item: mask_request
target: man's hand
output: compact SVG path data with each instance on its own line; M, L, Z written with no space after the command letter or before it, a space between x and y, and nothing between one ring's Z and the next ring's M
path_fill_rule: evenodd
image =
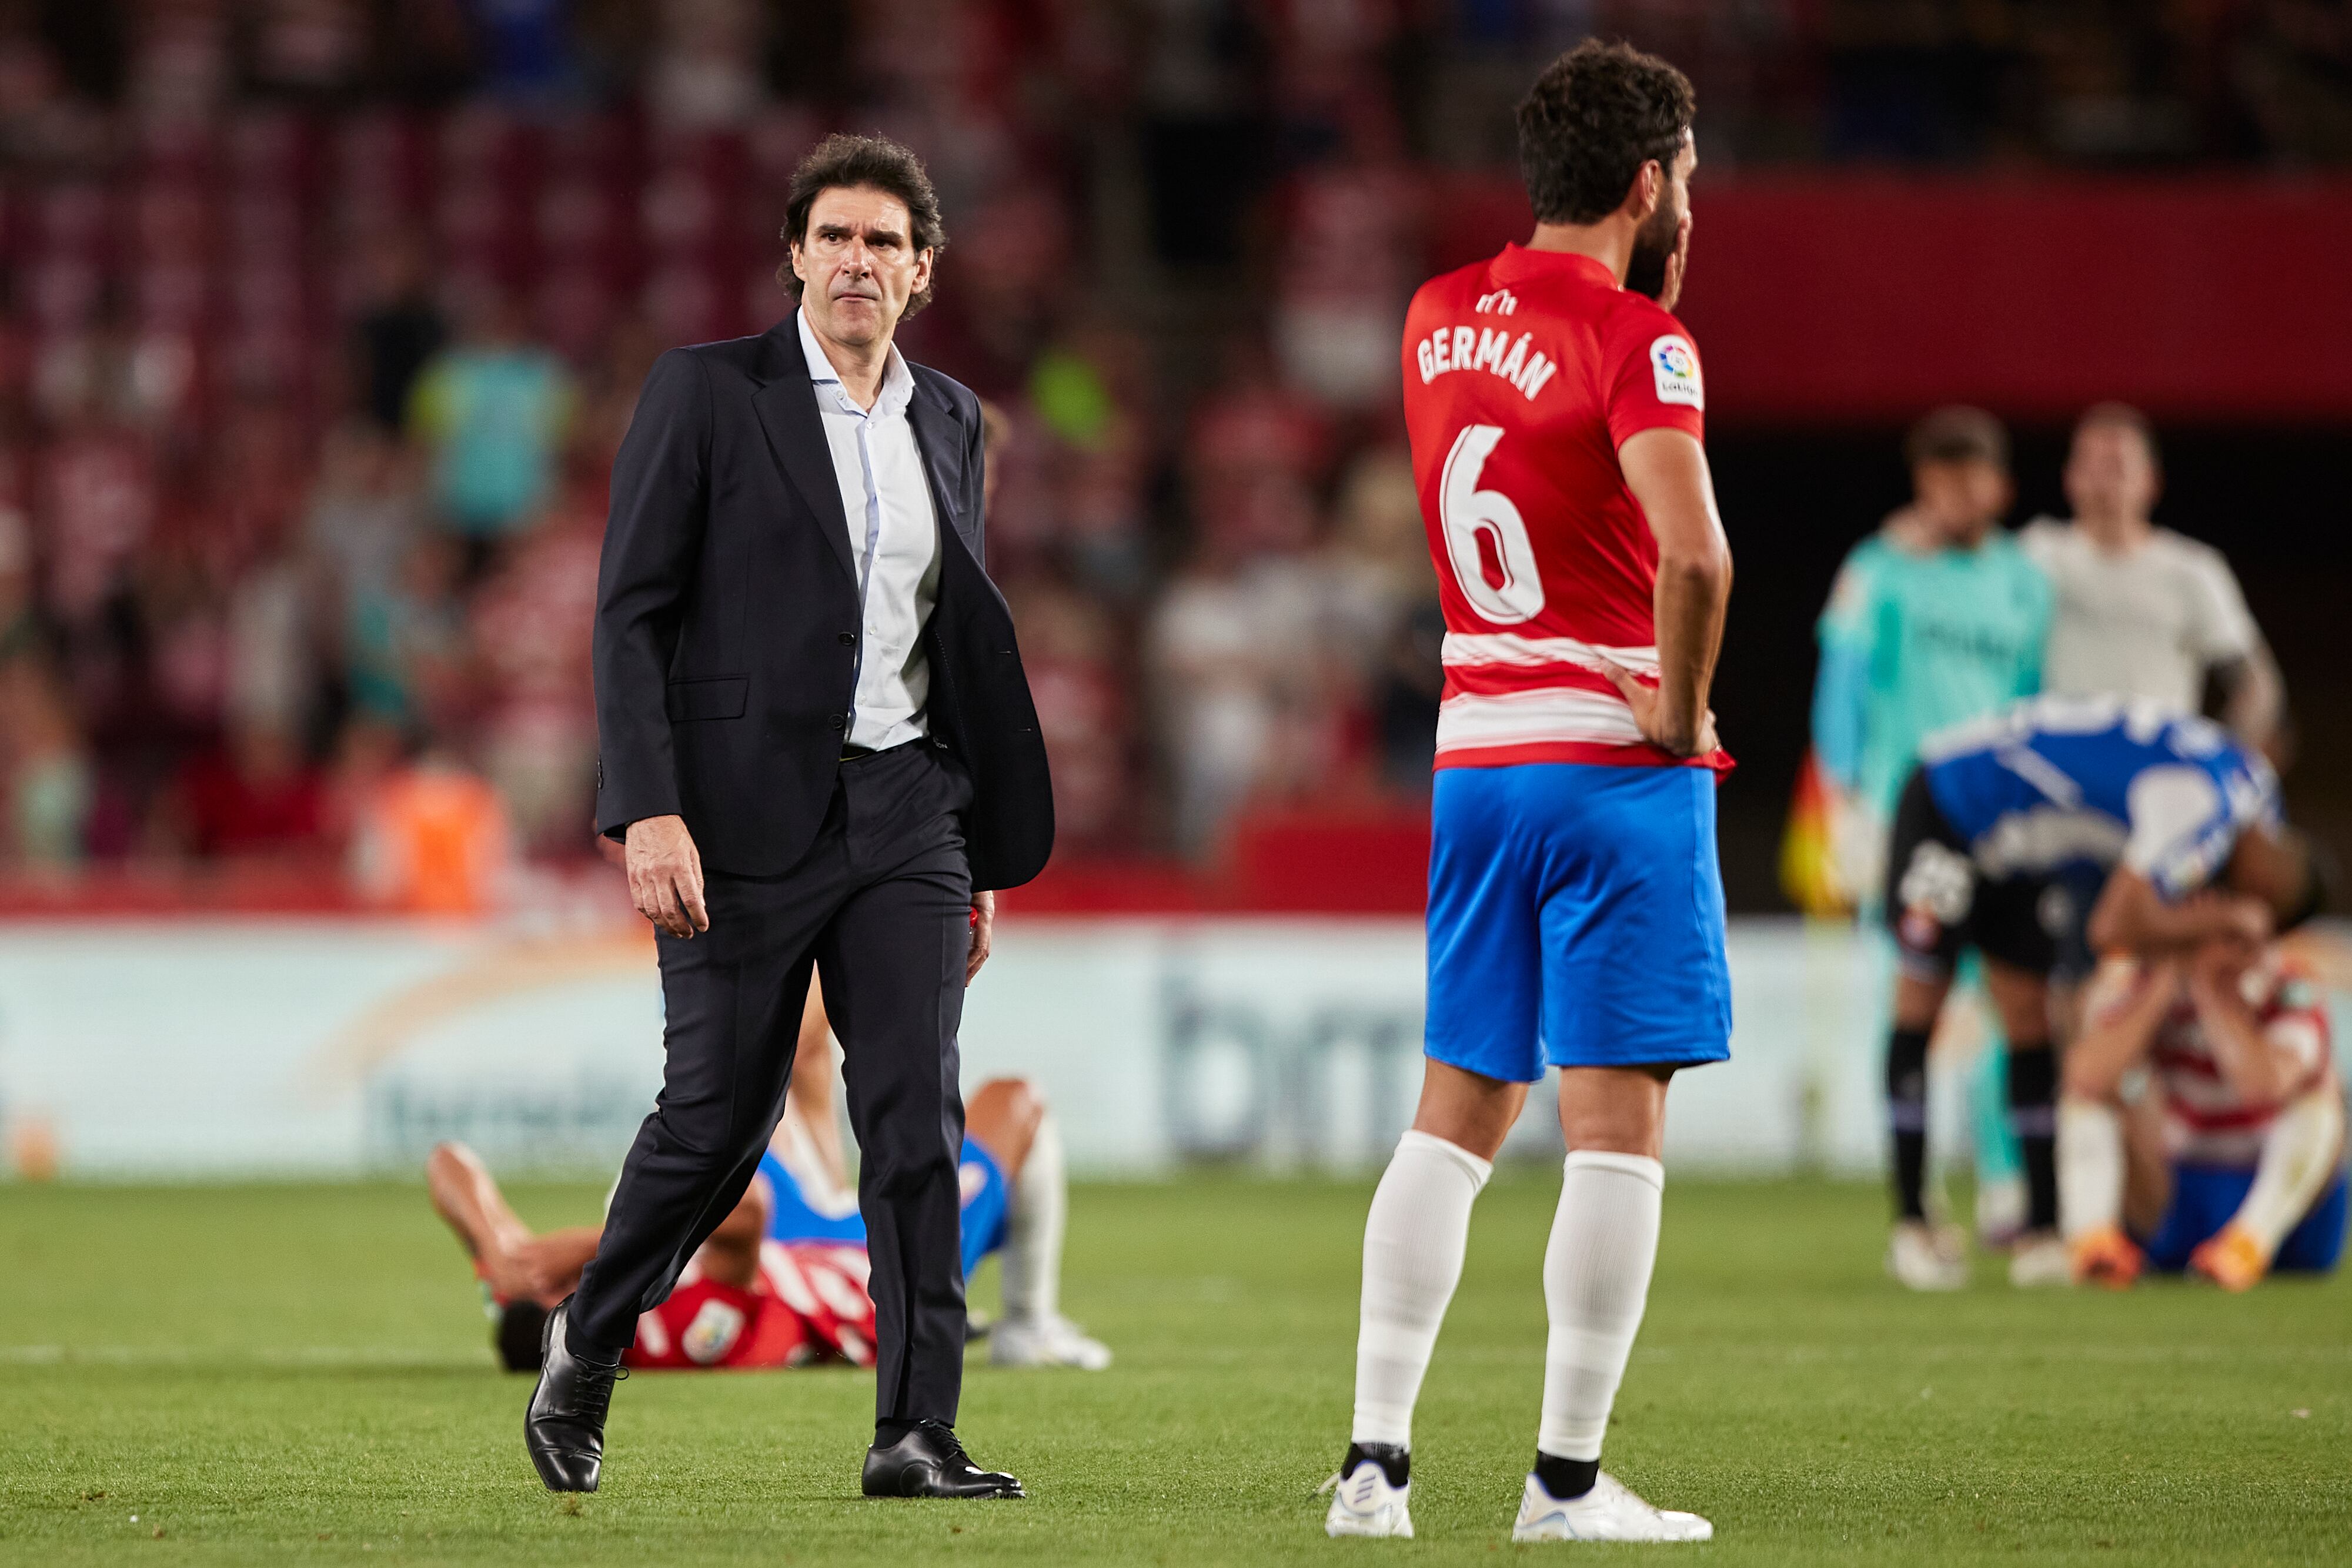
M635 908L662 931L687 940L709 927L699 854L681 817L667 815L637 820L627 826L624 859Z
M975 892L971 897L971 945L967 963L967 985L976 977L991 955L996 896L992 891Z
M1710 708L1700 714L1696 723L1667 714L1659 687L1642 680L1630 670L1603 655L1595 655L1603 674L1614 685L1633 710L1639 731L1650 744L1678 758L1692 758L1714 751L1718 746L1715 716Z
M1666 266L1664 283L1656 301L1662 308L1670 312L1676 307L1686 273L1689 244L1691 234L1691 216L1686 211L1677 226L1676 242Z

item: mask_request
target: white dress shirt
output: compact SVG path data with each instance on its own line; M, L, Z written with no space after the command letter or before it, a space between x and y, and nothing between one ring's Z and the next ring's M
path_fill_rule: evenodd
M814 336L803 311L796 319L844 506L852 559L856 562L863 621L854 700L845 740L877 751L924 737L929 673L919 637L936 603L940 544L933 502L908 410L915 389L911 373L896 347L890 349L879 393L870 412L855 404Z

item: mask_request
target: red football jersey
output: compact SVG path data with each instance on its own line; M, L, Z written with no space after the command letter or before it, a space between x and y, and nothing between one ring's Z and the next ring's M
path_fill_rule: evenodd
M1514 243L1492 260L1441 276L1422 286L1408 312L1403 348L1404 402L1413 465L1445 614L1445 688L1437 729L1437 767L1500 766L1537 761L1678 766L1685 762L1643 741L1630 708L1596 664L1601 654L1654 682L1659 670L1653 611L1656 543L1616 461L1619 444L1639 432L1662 426L1703 435L1703 382L1695 344L1675 319L1647 298L1621 288L1606 267L1580 255L1530 250ZM1719 749L1687 764L1726 769L1730 760Z
M2270 1127L2285 1103L2328 1082L2332 1070L2331 1030L2326 995L2315 977L2294 959L2273 959L2248 973L2243 992L2266 1043L2289 1053L2301 1070L2294 1084L2276 1104L2244 1100L2231 1083L2193 1004L2183 995L2159 1024L2149 1053L2167 1113L2167 1152L2172 1159L2193 1164L2247 1169L2256 1164Z
M765 1243L761 1247L759 1281L750 1290L709 1280L691 1264L665 1302L639 1318L635 1339L624 1357L630 1367L650 1369L754 1369L797 1366L832 1359L868 1367L875 1362L876 1330L867 1255L864 1247L836 1243Z

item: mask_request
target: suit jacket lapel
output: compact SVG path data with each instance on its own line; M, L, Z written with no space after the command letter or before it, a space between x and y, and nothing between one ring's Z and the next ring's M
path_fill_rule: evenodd
M932 402L919 382L909 403L908 413L942 530L961 534L963 524L957 504L958 492L945 482L948 464L942 459L957 453L958 424Z
M858 578L850 549L845 513L829 445L800 345L795 316L770 333L774 353L781 361L775 376L752 394L752 403L774 458L803 499L853 586Z

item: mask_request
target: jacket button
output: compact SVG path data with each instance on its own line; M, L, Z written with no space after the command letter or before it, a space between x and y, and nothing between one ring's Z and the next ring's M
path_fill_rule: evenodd
M837 634L837 642L844 646L853 645L856 640L856 633L849 632L843 632Z
M831 729L837 732L842 731L845 728L845 719L844 716L836 715L830 716L829 722Z

